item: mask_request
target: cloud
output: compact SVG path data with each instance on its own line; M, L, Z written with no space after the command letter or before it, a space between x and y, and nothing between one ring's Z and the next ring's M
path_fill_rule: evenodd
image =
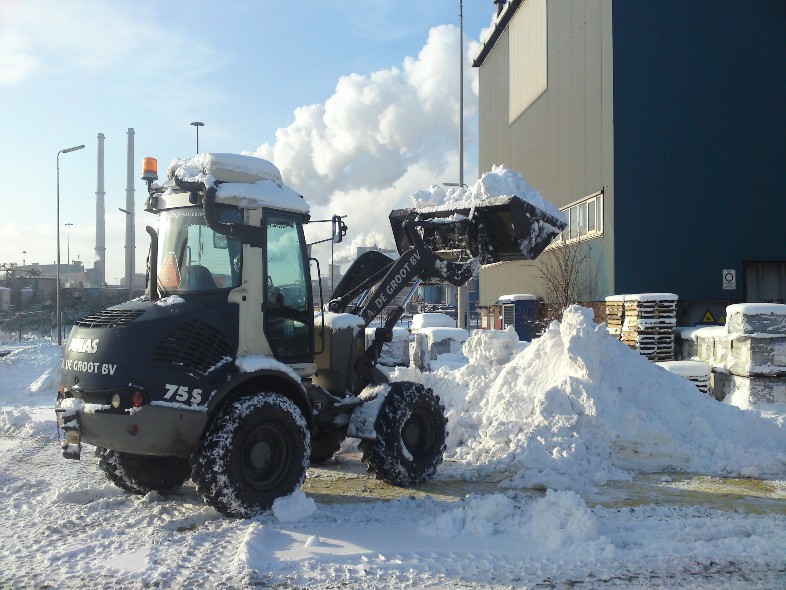
M459 106L457 48L459 30L449 24L431 28L426 42L417 57L406 57L400 66L377 71L369 75L351 74L340 78L332 96L323 103L298 107L290 125L277 130L275 143L259 145L253 155L273 161L281 170L286 182L306 197L312 207L312 218L329 217L332 213L349 214L350 245L394 246L387 224L387 217L391 209L410 206L409 195L417 189L441 182L458 180L458 116ZM475 119L477 111L477 71L471 67L469 59L476 45L465 43L464 113L466 130ZM474 133L465 133L465 142L474 140ZM322 229L318 225L309 232L316 234ZM313 235L312 240L327 237Z

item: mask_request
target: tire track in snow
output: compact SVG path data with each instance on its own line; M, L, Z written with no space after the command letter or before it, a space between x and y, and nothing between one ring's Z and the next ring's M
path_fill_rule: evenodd
M162 582L164 587L179 588L221 587L231 588L241 586L248 580L248 572L239 556L246 538L241 529L247 521L226 519L216 514L217 520L208 522L201 526L197 523L190 523L186 525L187 530L179 529L167 538L165 542L157 547L150 560L157 562L156 569L159 573L166 570L168 575L154 577Z

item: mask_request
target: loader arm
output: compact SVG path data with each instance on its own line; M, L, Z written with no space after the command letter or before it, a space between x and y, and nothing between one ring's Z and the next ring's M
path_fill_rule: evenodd
M461 286L470 280L479 267L476 259L465 262L454 262L446 261L426 246L418 230L416 222L405 222L404 229L411 245L395 262L384 256L360 258L349 268L346 277L350 280L339 283L336 296L327 304L330 311L342 313L347 311L352 300L362 292L376 285L361 302L350 311L362 318L366 327L415 279L436 279L448 282L456 286Z

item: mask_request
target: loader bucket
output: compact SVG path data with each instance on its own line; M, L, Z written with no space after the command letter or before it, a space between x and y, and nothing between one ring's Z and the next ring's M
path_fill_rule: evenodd
M470 258L478 257L482 265L498 262L535 259L566 227L566 223L517 196L503 196L483 200L471 207L450 208L446 206L416 209L412 208L392 211L390 215L391 226L398 250L401 254L412 245L408 233L413 226L420 229L425 243L434 252L447 259Z

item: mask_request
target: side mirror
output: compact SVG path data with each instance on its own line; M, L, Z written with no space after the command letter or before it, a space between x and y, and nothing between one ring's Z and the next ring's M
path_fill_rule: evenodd
M227 249L228 247L227 240L227 236L222 234L214 233L213 236L213 247L216 249Z
M332 239L333 243L338 243L342 242L343 238L346 234L348 229L346 224L342 221L341 216L337 215L332 215Z

